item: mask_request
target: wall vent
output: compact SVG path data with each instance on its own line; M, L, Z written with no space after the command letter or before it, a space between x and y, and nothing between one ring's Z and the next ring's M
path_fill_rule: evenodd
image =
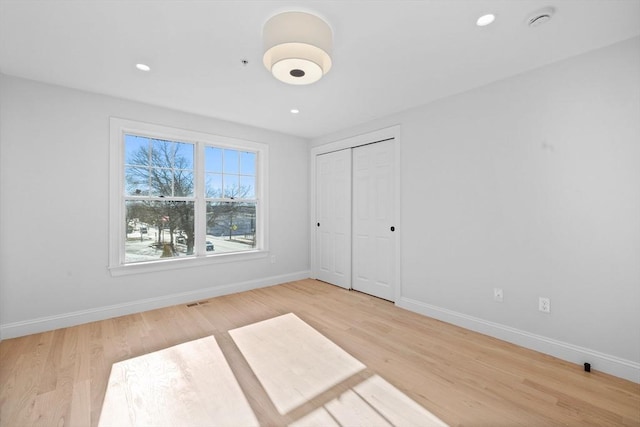
M190 303L185 306L190 307L192 307L200 305L204 305L210 302L208 300L204 300L202 301L201 301Z

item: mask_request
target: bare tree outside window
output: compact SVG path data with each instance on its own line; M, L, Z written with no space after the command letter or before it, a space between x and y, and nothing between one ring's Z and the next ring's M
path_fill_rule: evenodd
M126 212L127 229L133 231L137 229L141 243L146 239L154 240L147 246L161 252L160 257L178 256L182 251L186 255L193 255L195 242L194 227L194 144L127 135L125 153L125 192L128 199L125 203ZM143 248L145 255L149 255L149 250ZM154 230L154 236L150 235L150 228Z
M146 261L160 258L195 255L196 243L195 228L195 189L195 145L191 143L165 140L133 135L125 135L125 191L126 227L125 254L126 262ZM204 190L206 227L205 233L206 253L234 252L256 248L256 153L210 146L205 146Z

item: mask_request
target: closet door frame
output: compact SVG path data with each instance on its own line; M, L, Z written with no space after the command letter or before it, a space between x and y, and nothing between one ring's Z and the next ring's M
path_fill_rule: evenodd
M402 236L401 211L401 179L400 168L401 156L400 125L393 126L351 137L346 138L311 148L310 153L310 219L309 223L310 239L310 254L311 278L317 278L316 227L316 159L318 155L345 149L351 149L356 147L390 139L395 139L395 168L395 190L394 211L396 232L395 268L394 286L395 300L396 305L400 300L402 294L401 267Z

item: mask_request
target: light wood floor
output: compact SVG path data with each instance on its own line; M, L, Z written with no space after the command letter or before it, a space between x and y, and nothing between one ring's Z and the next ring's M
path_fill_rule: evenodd
M367 366L362 377L380 376L449 425L481 426L620 425L640 426L640 385L597 372L586 373L578 366L397 308L392 303L311 280L305 280L212 299L191 307L181 305L0 342L0 426L97 426L112 364L182 343L214 335L261 425L279 426L291 423L345 391L338 389L321 395L286 416L279 414L230 337L229 330L292 312Z

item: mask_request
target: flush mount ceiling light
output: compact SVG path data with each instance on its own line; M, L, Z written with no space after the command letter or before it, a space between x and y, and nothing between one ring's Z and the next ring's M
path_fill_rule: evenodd
M302 85L313 83L317 81L330 70L331 66L332 31L328 24L317 16L301 12L286 12L274 16L267 21L263 29L264 54L263 61L266 68L279 80L289 84Z
M147 65L142 63L138 63L137 65L136 63L136 68L141 71L150 71L150 67Z

